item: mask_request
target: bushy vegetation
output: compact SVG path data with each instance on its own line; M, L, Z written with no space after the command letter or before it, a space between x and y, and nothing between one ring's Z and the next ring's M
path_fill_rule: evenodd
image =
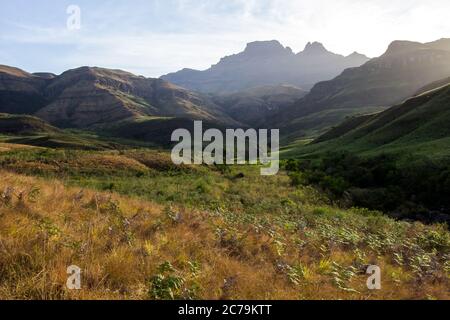
M290 177L283 173L273 177L260 177L258 167L247 166L229 167L226 171L219 167L173 167L168 154L147 150L133 150L117 152L70 151L3 146L0 163L0 298L29 299L334 299L448 299L450 280L450 234L445 225L427 225L417 222L396 221L377 211L355 208L341 209L324 193L311 186L292 186ZM382 290L372 291L366 288L366 268L374 263L382 268ZM82 268L82 291L70 291L65 286L67 278L66 267L76 265Z
M396 213L399 217L406 218L422 219L429 222L439 219L445 219L445 215L450 213L450 166L448 162L438 162L425 159L407 163L399 163L396 157L389 155L384 155L367 158L363 158L347 152L328 154L318 161L292 160L286 161L285 166L290 173L292 185L316 185L332 194L335 198L354 205L387 212ZM433 211L440 216L433 216Z

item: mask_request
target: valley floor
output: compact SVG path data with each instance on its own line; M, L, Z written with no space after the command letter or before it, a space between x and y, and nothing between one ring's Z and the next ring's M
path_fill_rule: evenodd
M257 168L247 167L231 168L229 172L211 168L186 168L178 172L170 170L164 156L147 150L147 154L126 151L121 154L77 152L68 156L59 151L1 145L0 155L0 299L450 299L450 234L445 226L395 221L379 213L361 209L340 209L334 206L318 191L309 187L292 187L285 173L272 178L259 177ZM382 271L382 290L367 290L367 265L379 265ZM80 291L66 289L67 266L78 265L82 271ZM102 176L94 176L89 168L102 172Z

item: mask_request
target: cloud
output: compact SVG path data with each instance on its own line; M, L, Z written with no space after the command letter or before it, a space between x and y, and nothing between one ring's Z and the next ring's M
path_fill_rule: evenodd
M82 10L82 30L75 32L65 29L66 14L64 4L54 9L54 1L43 0L41 6L34 8L37 15L24 16L20 11L14 11L12 5L0 4L0 8L6 18L0 22L0 28L4 31L0 35L2 57L23 57L31 52L43 56L25 65L31 71L36 68L59 72L65 69L82 65L96 65L125 69L148 76L157 76L186 67L205 69L222 57L242 50L247 42L258 40L269 40L276 39L298 51L302 50L307 41L322 41L329 50L346 55L356 50L371 56L381 55L391 41L398 39L429 41L450 35L450 25L447 17L450 7L448 0L431 0L427 2L416 0L318 0L314 1L296 0L156 0L150 1L134 0L132 6L129 1L111 0L100 3L83 0L77 0Z

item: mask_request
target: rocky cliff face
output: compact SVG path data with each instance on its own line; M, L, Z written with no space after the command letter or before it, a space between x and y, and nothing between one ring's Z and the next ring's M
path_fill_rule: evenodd
M283 47L278 41L260 41L249 43L243 52L223 58L209 69L204 71L186 69L161 77L166 80L189 89L207 93L220 93L224 94L233 93L261 86L275 86L287 84L309 89L316 82L333 78L346 68L358 66L369 60L364 55L355 54L345 57L327 51L323 45L317 42L307 44L304 51L297 54L293 53L291 49Z
M294 103L307 94L307 91L293 86L285 85L281 86L265 86L255 88L232 94L215 96L214 101L219 105L223 107L224 111L234 119L256 127L267 122L273 114L281 111Z
M339 113L330 124L337 124L346 116L368 107L386 107L400 102L409 97L422 87L434 81L450 76L450 39L442 39L431 43L421 43L405 41L395 41L390 44L385 54L368 62L357 68L350 68L334 79L316 84L308 94L294 105L275 116L272 126L283 127L285 132L300 132L314 127L319 128L322 123L310 120L320 113L327 112L328 117L333 113Z
M403 41L394 41L388 48L385 54L378 58L373 59L360 67L346 70L338 77L330 81L318 83L304 100L312 103L330 106L337 105L343 106L374 105L390 105L398 102L410 96L421 87L433 81L441 79L450 74L450 51L436 49L425 44Z

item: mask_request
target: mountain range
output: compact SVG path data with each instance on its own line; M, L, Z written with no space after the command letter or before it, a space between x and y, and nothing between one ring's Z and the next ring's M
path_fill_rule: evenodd
M32 128L57 135L61 134L60 129L76 129L128 139L168 145L172 130L179 128L191 128L193 120L203 120L206 127L213 127L221 129L238 127L279 128L283 139L282 143L290 143L299 139L317 137L332 129L331 135L343 130L338 124L361 123L362 119L402 103L411 97L447 84L446 80L450 75L450 39L442 39L433 42L423 43L404 41L393 41L383 55L365 62L366 58L355 54L353 58L359 57L362 65L348 68L331 80L320 81L308 92L304 88L290 84L282 84L281 76L293 77L324 80L351 60L356 60L329 53L320 43L309 43L303 52L296 54L276 41L250 43L244 52L222 59L220 63L203 74L226 75L237 79L228 81L234 88L220 93L203 93L171 83L164 79L147 78L124 71L92 67L83 67L67 71L59 75L44 72L32 74L17 68L0 65L0 113L2 117L0 133L15 134L22 132L29 133ZM303 65L300 69L284 69L294 60ZM10 124L15 122L19 129L14 133ZM214 84L222 83L223 78L215 77ZM361 118L347 118L355 115L365 115ZM23 115L23 117L12 117L4 115ZM261 67L264 60L267 67ZM323 61L335 61L328 64ZM259 80L255 83L250 78Z
M347 57L328 51L320 42L308 43L303 51L296 54L288 47L284 47L279 41L261 41L249 43L243 52L222 58L219 62L207 70L201 71L190 69L186 69L163 76L163 79L188 89L205 93L234 93L255 87L266 86L291 85L308 90L317 82L334 78L347 68L360 66L369 60L366 56L355 52Z
M238 124L232 119L207 97L184 89L160 79L154 79L137 76L124 71L85 67L67 71L58 76L47 74L31 74L18 69L0 65L0 112L7 113L35 115L55 126L66 128L89 128L94 126L107 124L128 119L136 119L144 117L174 117L212 121L223 124L232 125Z
M419 159L424 156L438 158L450 157L450 77L426 86L417 92L415 96L380 113L359 116L350 118L318 138L310 145L299 149L301 156L312 157L329 152L335 153L341 151L370 155L392 153L396 154L399 158L412 157Z
M422 87L430 83L450 76L450 39L442 39L428 43L424 43L405 41L393 41L382 56L372 59L359 67L346 69L343 73L331 80L317 83L305 97L274 115L270 126L281 128L282 132L291 139L321 133L344 120L349 115L369 113L383 110L391 105L399 103L415 94Z

